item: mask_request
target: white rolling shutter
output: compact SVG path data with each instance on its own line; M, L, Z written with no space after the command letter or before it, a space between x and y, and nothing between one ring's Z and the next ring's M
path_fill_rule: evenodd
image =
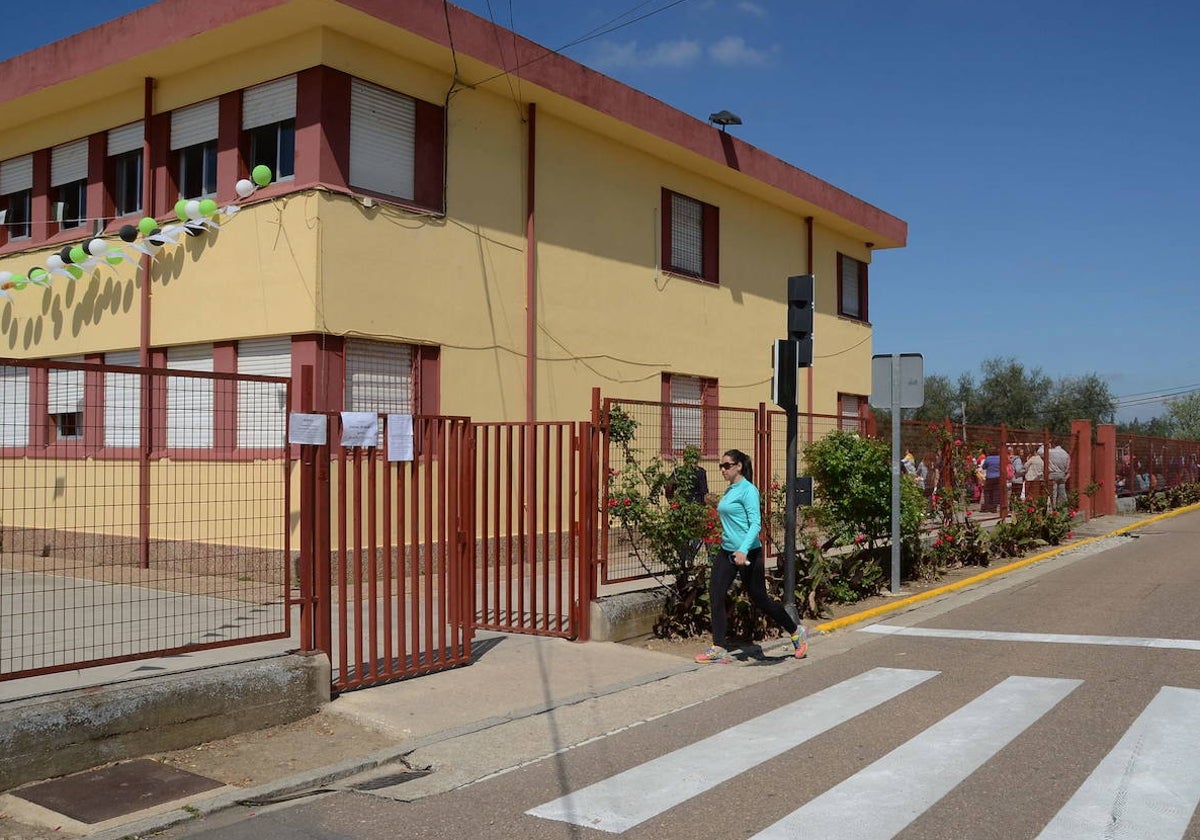
M845 394L839 394L839 429L847 431L860 432L861 428L860 416L862 400L859 395Z
M701 383L699 377L676 376L672 375L670 381L670 395L672 403L685 403L689 405L696 405L695 409L676 406L671 407L672 425L672 449L681 450L690 445L699 447L701 442Z
M218 100L215 98L176 110L171 115L170 149L177 150L217 139L219 115Z
M106 373L104 385L104 446L109 447L137 447L140 443L140 414L141 376L132 374ZM138 350L105 353L105 363L112 365L139 366L140 354Z
M243 90L242 111L242 129L250 129L294 118L296 110L296 76L292 75Z
M54 147L51 151L51 186L56 187L82 180L86 180L88 175L88 138L83 138L73 142Z
M411 98L357 79L352 79L350 141L349 181L351 185L408 199L414 198L415 130L415 101Z
M671 195L671 268L698 275L703 274L703 229L702 222L703 210L700 202L685 196L675 194Z
M107 140L107 156L113 156L142 149L144 140L144 121L138 121L108 131Z
M211 448L213 444L213 382L209 379L172 376L168 378L167 397L167 448ZM213 353L211 344L168 348L167 369L213 372Z
M8 195L32 189L32 155L26 155L0 162L0 195Z
M26 446L28 442L28 434L30 409L29 402L29 378L28 369L21 367L0 366L0 446Z
M76 413L83 410L84 392L84 372L80 370L49 369L48 374L48 413L52 415ZM66 357L55 361L78 363L83 362L83 357Z
M412 348L408 345L348 338L345 353L345 410L387 413L414 413Z
M240 382L238 388L238 419L237 446L241 448L277 448L286 445L287 389L282 383ZM238 346L238 373L254 375L291 377L291 339L287 336L278 337L239 341Z

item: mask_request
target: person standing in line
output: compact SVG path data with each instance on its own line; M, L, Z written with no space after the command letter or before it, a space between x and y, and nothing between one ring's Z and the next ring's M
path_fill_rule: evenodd
M1009 445L1008 450L1010 493L1010 500L1024 500L1024 478L1026 469L1023 460L1013 447Z
M1047 460L1047 477L1053 484L1053 491L1052 504L1057 507L1068 503L1068 497L1066 484L1070 466L1070 455L1060 444L1055 444L1050 450Z
M761 524L760 493L754 484L751 459L742 451L734 449L724 453L718 464L722 477L730 484L717 506L722 528L721 547L713 562L710 578L713 644L705 651L694 658L700 664L729 663L730 657L726 648L727 617L725 601L726 595L735 578L740 578L752 602L790 635L795 658L804 658L808 647L805 629L791 618L781 603L770 598L766 592L764 556L760 538Z

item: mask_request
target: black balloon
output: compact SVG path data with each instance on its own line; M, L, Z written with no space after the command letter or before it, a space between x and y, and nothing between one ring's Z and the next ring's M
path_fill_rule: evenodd
M71 246L64 246L62 250L58 253L64 264L72 264L73 260L70 256Z
M161 228L154 228L146 237L150 244L156 246L161 246L165 244L165 239L161 238L162 231Z
M184 226L186 232L189 236L196 237L202 235L205 231L205 226L201 224L191 223L186 223Z
M138 229L133 225L125 225L119 229L119 238L126 242L129 243L136 241L138 234Z

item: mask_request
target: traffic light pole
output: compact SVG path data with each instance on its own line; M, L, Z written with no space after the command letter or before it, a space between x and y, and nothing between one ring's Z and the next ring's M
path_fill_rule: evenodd
M794 621L799 621L799 613L795 603L796 569L796 556L795 531L797 510L795 477L797 473L798 461L798 412L797 401L793 401L785 410L786 418L786 452L785 467L787 479L785 483L784 568L784 609Z

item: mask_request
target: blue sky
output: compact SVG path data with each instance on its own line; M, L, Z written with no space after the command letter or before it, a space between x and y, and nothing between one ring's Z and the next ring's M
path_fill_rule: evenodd
M547 0L460 0L458 4L554 49L600 31L564 53L703 120L712 111L729 108L744 120L737 136L909 222L909 247L877 252L870 271L875 353L921 352L927 373L975 375L986 358L1010 356L1053 377L1099 373L1125 404L1118 418L1153 417L1162 407L1139 397L1200 389L1195 336L1200 310L1200 109L1199 4L1173 0L1155 3L1071 0L701 0L593 0L586 4ZM14 4L0 38L0 55L8 57L148 4L143 0L57 0L50 15L35 4Z

